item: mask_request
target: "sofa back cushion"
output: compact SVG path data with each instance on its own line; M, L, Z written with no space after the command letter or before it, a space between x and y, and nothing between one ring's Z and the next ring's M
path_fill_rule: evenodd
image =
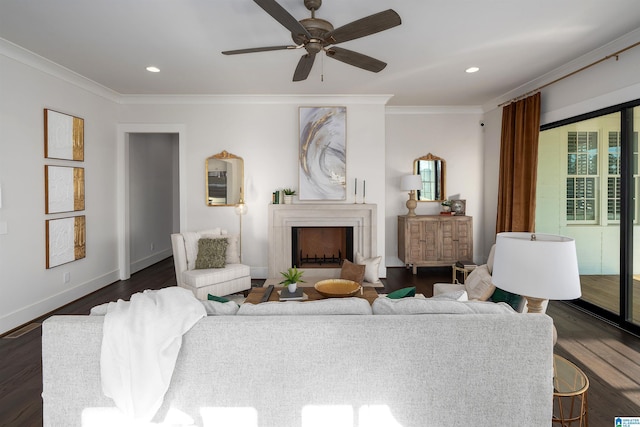
M506 303L500 303L473 301L464 302L460 301L426 299L416 298L406 298L393 300L388 298L377 298L372 305L373 315L380 315L426 314L513 314L517 313Z
M282 315L368 315L372 314L372 309L368 301L362 298L352 297L350 298L335 298L313 301L289 301L285 303L275 301L258 304L243 304L238 310L237 315L259 316Z

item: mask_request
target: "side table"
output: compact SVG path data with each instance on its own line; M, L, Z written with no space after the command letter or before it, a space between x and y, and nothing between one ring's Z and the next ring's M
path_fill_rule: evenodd
M459 261L452 265L452 283L457 284L464 284L469 273L473 271L478 265L472 264L465 264ZM462 283L458 278L458 273L462 273Z
M553 400L553 412L552 425L557 423L562 427L588 427L588 408L587 393L589 386L589 380L582 370L572 363L560 356L553 354L553 360L554 376L553 383L554 387Z

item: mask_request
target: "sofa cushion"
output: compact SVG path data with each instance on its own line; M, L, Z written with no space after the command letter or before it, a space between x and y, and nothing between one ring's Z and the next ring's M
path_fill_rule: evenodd
M268 302L257 304L243 304L238 311L236 315L254 315L258 316L279 315L368 315L372 314L372 309L368 301L362 298L352 297L350 298L331 298L322 300L308 301Z
M344 258L341 270L340 279L351 280L360 284L361 286L364 279L366 265L361 265L355 264Z
M392 292L387 295L387 298L396 299L408 297L414 297L416 293L416 288L414 287L407 287Z
M495 285L493 285L491 276L488 269L487 265L482 265L475 268L467 277L465 281L465 288L468 294L469 300L473 300L484 301L488 300L495 290Z
M226 252L228 244L227 238L222 237L220 238L201 238L198 242L198 253L197 255L195 269L224 268L226 264Z
M464 301L468 301L468 296L466 290L454 290L456 291L447 292L436 295L429 299L436 300L441 300Z
M458 301L410 298L399 299L377 298L372 305L373 315L421 314L517 314L510 306L504 303L499 303L475 301L470 301L466 302Z
M379 270L379 266L381 261L381 256L369 258L366 258L359 253L356 253L355 258L355 264L365 265L365 271L364 280L371 283L378 283L380 282L378 274Z
M209 300L205 301L200 301L203 305L208 316L235 315L240 307L234 301L220 302L214 300Z
M211 269L189 270L183 272L182 277L185 284L197 288L211 285L213 283L220 283L231 280L248 276L250 276L250 267L242 264L226 264L225 268L217 269Z

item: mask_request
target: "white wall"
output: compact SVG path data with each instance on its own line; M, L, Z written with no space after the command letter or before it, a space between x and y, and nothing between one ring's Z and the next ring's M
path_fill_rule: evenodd
M640 48L636 47L619 55L618 60L613 58L598 64L566 79L550 85L541 91L541 124L551 123L640 98L640 72ZM640 29L630 34L563 66L557 70L510 93L503 97L485 105L484 170L484 180L486 184L484 233L486 245L490 245L490 236L495 237L495 222L497 210L497 191L502 108L497 106L511 97L519 96L580 68L599 60L640 41ZM491 198L495 195L495 201Z
M401 177L413 173L413 160L430 153L446 160L446 174L445 189L447 198L466 199L466 215L474 217L474 258L480 262L483 258L482 248L483 198L483 146L481 121L482 113L479 107L433 107L431 108L387 108L387 117L385 166L387 201L384 211L386 224L386 257L387 266L403 266L402 262L397 255L397 216L407 214L406 202L409 194L399 189ZM441 207L438 202L417 202L416 215L440 214Z
M78 77L70 75L58 67L10 46L0 45L0 182L2 186L2 207L0 211L0 221L6 224L8 233L0 235L0 334L116 280L118 276L116 244L116 173L115 127L118 105L110 97L108 91L98 88L93 93L84 89L89 83ZM47 163L85 167L86 210L79 213L86 215L86 258L50 269L45 269L45 220L69 216L70 214L44 215L44 167ZM85 119L85 162L45 160L44 153L43 108L49 108ZM63 283L64 272L70 273L70 283Z
M294 97L218 97L165 99L161 104L149 105L145 98L126 98L121 113L122 122L151 124L182 123L186 130L186 151L185 172L186 209L185 230L196 230L219 226L233 232L239 232L239 219L233 207L209 207L205 205L205 158L224 150L244 158L245 166L245 200L248 210L243 219L243 262L250 265L252 277L267 278L267 208L274 190L286 187L298 188L298 106L345 105L347 109L347 203L353 203L354 178L367 181L367 202L385 206L384 175L385 133L384 106L388 96L340 97L298 96ZM380 216L378 224L378 254L384 254L384 218ZM386 274L383 266L381 274Z

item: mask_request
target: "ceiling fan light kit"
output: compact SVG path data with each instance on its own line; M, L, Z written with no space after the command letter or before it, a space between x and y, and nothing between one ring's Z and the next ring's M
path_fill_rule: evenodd
M293 76L293 81L301 81L307 78L313 66L316 54L322 51L329 57L359 68L373 72L378 72L385 68L387 64L379 60L357 52L334 46L334 45L366 36L392 28L401 24L401 18L394 10L390 9L357 20L335 29L330 22L315 17L315 11L319 9L322 4L322 0L304 0L305 7L311 11L311 18L306 18L299 21L274 0L253 0L265 11L291 32L292 38L295 45L273 46L224 51L224 55L232 55L276 50L297 49L304 48L306 52L299 61Z

